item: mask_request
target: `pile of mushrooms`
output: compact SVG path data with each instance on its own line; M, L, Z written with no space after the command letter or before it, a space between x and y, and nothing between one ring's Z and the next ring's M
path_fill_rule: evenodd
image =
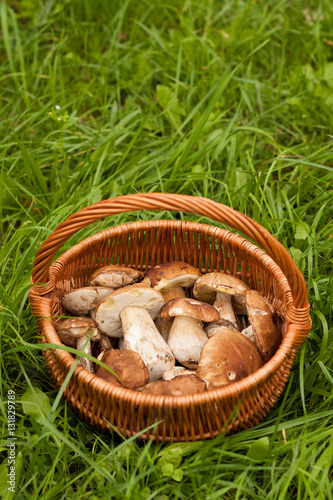
M202 275L199 270L184 262L171 262L157 265L145 274L131 268L114 265L107 266L95 271L90 280L89 286L71 290L63 295L62 304L65 310L76 317L63 317L57 321L56 328L60 341L81 351L80 364L93 373L97 376L114 384L144 393L175 396L202 392L238 381L256 371L274 355L281 341L281 332L275 322L275 312L271 303L258 292L251 289L240 279L222 272L215 272ZM84 354L92 354L109 367L111 371L87 359Z

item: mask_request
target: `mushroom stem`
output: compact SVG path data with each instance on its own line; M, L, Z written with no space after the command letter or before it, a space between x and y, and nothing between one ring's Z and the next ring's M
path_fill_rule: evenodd
M175 364L175 359L168 345L163 339L157 329L150 315L146 309L136 306L126 306L120 313L124 337L124 342L126 349L134 351L140 355L147 368L149 375L149 382L154 381L159 379L165 371L170 370Z
M241 331L241 333L245 335L247 337L254 343L255 343L255 339L252 325L249 326Z
M92 361L82 356L79 362L81 365L92 373L94 373L94 369ZM77 350L82 351L84 345L89 337L89 335L85 336L83 336L77 339L76 348ZM84 354L92 355L91 346L91 341L89 340L83 351Z
M196 370L189 370L182 366L174 366L172 369L167 371L163 373L162 378L164 380L171 380L179 376L186 376L196 374Z
M218 292L214 303L214 307L219 311L221 318L233 324L235 328L233 329L238 330L236 316L235 316L231 300L231 295L229 294Z
M217 292L215 301L213 305L218 311L220 315L220 320L211 323L205 327L205 331L209 339L218 332L221 327L224 327L232 330L239 331L238 324L233 308L231 300L231 295L226 293Z
M159 312L155 319L155 324L158 330L166 343L168 339L173 321L173 317L169 317L161 318L161 312ZM174 287L169 289L164 293L162 295L165 303L176 298L186 298L185 292L182 287Z
M176 316L174 319L169 335L168 344L176 359L187 368L194 369L197 367L203 347L208 340L207 336L202 326L202 322L194 317L186 316Z

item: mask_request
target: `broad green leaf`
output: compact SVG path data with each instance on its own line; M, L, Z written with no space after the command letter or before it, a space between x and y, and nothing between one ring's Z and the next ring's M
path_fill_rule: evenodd
M292 257L298 266L302 273L304 272L305 268L305 262L304 258L303 253L301 250L294 247L290 247L292 248L289 248L289 252Z
M174 468L172 464L170 463L165 463L161 468L162 475L167 477L172 475L174 470Z
M4 500L11 500L16 498L19 487L19 478L23 460L22 459L22 453L20 452L17 453L17 448L16 450L15 463L11 463L10 465L15 468L15 472L14 477L15 487L6 481L11 481L11 477L8 475L10 472L9 463L7 466L7 457L4 461L0 467L0 497ZM14 490L10 489L8 488L13 488Z
M39 388L35 387L33 388L28 388L25 393L21 396L22 409L25 414L32 415L47 417L51 409L49 399Z
M163 453L161 457L158 462L161 467L165 464L172 464L173 468L175 469L180 465L182 458L183 453L182 449L178 448L173 448L171 449L166 449Z
M310 230L309 226L305 223L301 221L297 223L295 234L295 239L301 240L305 240L309 235Z
M8 467L4 465L0 465L0 497L6 497L4 496L8 494L8 488L7 479L8 481L7 475L9 472L9 471ZM7 462L7 459L4 460Z
M148 498L149 497L151 493L151 489L148 487L144 487L140 492L140 497L144 499Z
M255 460L260 461L264 460L267 456L269 451L269 438L267 437L262 437L252 444L249 448L247 453L247 457L248 457Z
M196 165L194 166L193 166L191 170L193 174L204 174L205 172L204 167L203 169L202 165Z
M179 104L178 99L171 89L165 86L161 85L157 85L156 90L156 94L158 98L158 101L161 107L166 111L165 115L168 119L172 125L178 129L181 124L181 120L180 116L185 114L184 110Z
M172 479L178 482L182 481L183 477L183 470L181 469L177 469L173 472L172 477Z

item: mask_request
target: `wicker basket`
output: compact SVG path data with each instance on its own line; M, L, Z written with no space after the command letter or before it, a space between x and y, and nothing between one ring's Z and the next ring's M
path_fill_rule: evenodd
M126 437L139 433L141 438L159 441L191 441L212 438L221 432L230 433L251 427L259 423L279 397L287 380L297 350L305 340L311 327L305 282L303 276L286 250L268 231L248 217L230 208L205 198L161 193L122 196L97 203L74 214L56 228L37 252L32 275L33 285L29 294L32 311L37 320L40 341L61 345L52 320L53 315L66 314L60 303L62 295L73 286L78 287L87 285L91 275L97 268L110 263L117 263L143 270L162 262L181 260L196 266L204 273L216 270L222 270L239 277L252 288L258 290L271 301L279 314L284 338L274 357L255 373L240 381L218 389L198 394L177 397L148 395L113 385L95 376L78 364L63 394L72 408L82 420L101 431L116 429ZM65 241L76 232L98 219L116 214L138 210L168 210L194 213L214 219L236 229L259 244L267 253L238 235L210 225L189 222L165 220L136 222L114 227L87 238L66 252L52 264L52 260ZM56 384L60 387L74 362L73 355L61 349L44 351L47 366Z

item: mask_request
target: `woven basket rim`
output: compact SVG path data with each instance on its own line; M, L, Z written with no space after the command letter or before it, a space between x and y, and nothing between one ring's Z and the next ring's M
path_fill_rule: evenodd
M183 396L170 396L143 394L129 389L117 386L98 377L81 366L75 367L79 378L91 385L95 385L103 392L111 389L112 397L118 398L135 405L145 401L149 404L185 407L205 403L212 403L227 398L238 396L251 388L255 390L266 382L267 378L274 373L283 362L294 347L290 343L288 337L293 325L287 324L287 331L278 349L272 358L254 373L241 380L214 390L208 390L199 394L191 394ZM285 289L281 291L284 295L287 312L293 308L293 298L287 278L275 261L263 250L237 233L208 224L180 220L158 219L155 220L128 222L108 228L87 237L67 250L54 261L50 268L50 282L55 284L57 275L65 264L67 259L72 256L75 251L82 251L84 247L88 247L93 242L121 231L135 229L148 229L161 227L161 223L171 223L175 227L183 226L196 231L202 228L213 236L230 236L236 245L249 244L249 253L253 251L252 256L257 260L275 277L279 284L284 283ZM59 349L55 349L55 355L62 357L69 371L75 360L69 352ZM59 342L46 342L62 345L52 321L50 321L53 332ZM271 265L268 270L266 262Z

